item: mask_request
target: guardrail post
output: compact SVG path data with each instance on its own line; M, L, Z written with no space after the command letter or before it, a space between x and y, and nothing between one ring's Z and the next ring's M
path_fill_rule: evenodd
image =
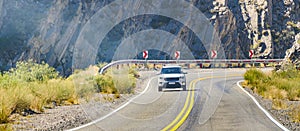
M214 68L214 59L212 59L212 61L210 63L210 68Z

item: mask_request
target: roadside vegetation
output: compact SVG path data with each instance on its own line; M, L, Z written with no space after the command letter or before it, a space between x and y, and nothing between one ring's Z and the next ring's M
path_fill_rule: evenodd
M293 66L289 66L284 70L268 72L262 72L261 70L255 69L251 69L247 71L244 75L245 82L244 85L247 88L249 88L254 92L262 96L263 98L272 100L272 108L277 110L282 109L291 109L291 111L290 116L293 118L294 122L300 122L300 105L291 105L287 104L287 101L300 101L300 71L295 69Z
M67 78L61 77L56 70L45 63L38 64L30 60L27 62L18 62L15 67L6 72L0 74L0 130L8 130L9 125L5 124L11 122L10 116L13 114L18 114L26 116L32 113L43 113L46 108L52 108L55 106L66 105L79 104L81 98L88 100L92 95L96 93L115 94L113 98L119 98L120 94L133 93L138 75L134 68L129 68L126 73L125 69L116 71L112 70L108 71L103 76L98 73L99 68L95 66L92 66L84 70L77 70L72 75Z

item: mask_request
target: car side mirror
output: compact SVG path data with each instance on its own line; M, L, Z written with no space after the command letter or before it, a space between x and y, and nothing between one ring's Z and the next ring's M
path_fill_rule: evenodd
M183 74L187 74L187 72L182 72Z

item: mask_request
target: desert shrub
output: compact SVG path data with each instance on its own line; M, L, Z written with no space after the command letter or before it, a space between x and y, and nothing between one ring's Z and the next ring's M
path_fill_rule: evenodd
M112 93L114 94L118 92L116 88L115 87L114 82L111 76L106 74L104 75L97 75L95 78L95 80L97 84L97 89L98 87L99 92L107 93L111 94Z
M134 89L136 85L136 79L133 74L127 74L122 75L117 75L113 77L115 86L118 92L122 94L125 94L134 93Z
M285 70L279 71L273 73L273 77L276 77L282 79L291 79L295 78L300 77L299 73L300 72L295 69L297 68L290 67Z
M0 75L0 88L1 88L7 89L11 87L15 87L21 82L17 80L16 77L12 76L7 73Z
M43 62L41 64L35 63L31 60L27 61L29 62L23 62L25 61L19 62L17 62L16 67L9 70L9 72L6 72L12 77L14 77L22 81L30 82L37 81L45 81L51 79L57 78L58 77L58 73L54 68Z
M61 105L63 101L68 101L66 100L72 99L77 96L74 94L76 94L74 86L73 81L69 80L59 79L52 79L45 83L40 83L34 82L36 83L30 83L30 88L32 93L35 97L35 103L31 103L33 104L32 107L34 107L40 111L42 111L40 105L44 105L46 104L55 102L57 105Z
M137 71L135 66L130 66L129 70L129 74L133 75L136 79L137 78L139 77L139 73Z
M0 124L5 123L9 122L8 121L8 119L11 114L14 110L14 106L15 106L14 100L12 100L12 99L8 94L7 90L1 89L0 90L1 95L0 98Z
M44 106L47 104L54 102L60 104L64 101L72 99L77 96L75 93L73 83L72 81L61 78L59 78L58 73L55 69L44 63L40 64L35 63L31 61L26 62L18 62L16 68L13 68L3 74L0 75L0 95L0 123L4 123L8 122L8 117L13 113L18 113L24 115L25 112L30 111L39 112L43 112Z
M136 85L136 78L140 76L133 66L130 67L124 68L116 70L110 70L106 71L106 73L102 75L99 75L95 76L95 80L97 84L98 90L103 93L109 93L116 94L118 93L123 94L134 93L134 89Z
M244 75L244 79L247 80L250 85L257 86L262 83L262 81L266 79L266 75L261 71L257 69L253 69L255 68L251 69L247 71L246 72Z
M74 86L75 90L75 94L80 98L86 98L87 101L92 94L97 92L97 89L95 79L94 81L95 74L98 74L98 70L96 70L92 67L90 67L84 70L78 70L72 75L67 78L67 80L72 81L73 81Z

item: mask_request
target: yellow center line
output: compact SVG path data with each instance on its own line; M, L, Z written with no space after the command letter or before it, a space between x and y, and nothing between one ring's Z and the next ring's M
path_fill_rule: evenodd
M209 77L199 78L194 80L190 83L189 88L188 95L187 95L185 103L183 109L181 111L173 121L163 129L162 130L162 131L166 131L170 129L172 131L174 131L178 129L184 122L187 118L191 111L194 105L194 94L195 94L193 90L195 89L195 86L197 82L203 80L213 78L223 78L225 77L223 76L211 76L213 77ZM224 76L227 77L231 77L242 76L238 74L232 74L234 75L230 75ZM191 94L190 94L192 91L192 96L190 97ZM182 118L183 113L185 113L183 117ZM172 127L174 128L171 128Z
M191 91L189 90L191 90L191 86L194 81L194 79L190 84L189 88L187 89L189 89L187 97L183 108L181 111L173 121L167 126L163 129L162 130L162 131L166 131L167 130L172 126L178 121L185 111L189 103L189 100L191 99L189 99Z
M183 123L187 118L191 111L194 105L194 97L195 91L193 91L195 87L196 82L202 80L200 79L196 80L193 84L192 89L192 93L191 102L188 109L187 110L187 111L181 120L171 129L169 130L173 131L177 130Z

